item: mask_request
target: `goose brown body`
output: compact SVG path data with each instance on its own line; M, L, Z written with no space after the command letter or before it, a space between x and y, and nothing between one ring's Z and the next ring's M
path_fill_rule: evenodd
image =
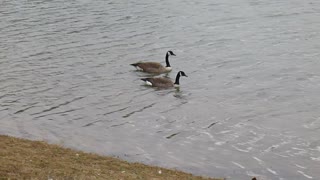
M187 76L183 71L179 71L176 76L175 82L174 82L170 79L166 77L160 77L146 78L140 79L144 81L145 81L146 84L154 87L163 88L168 88L178 86L180 85L180 77L183 76Z
M165 67L159 63L157 62L140 62L136 63L132 64L132 65L137 67L141 69L142 71L150 73L164 73L169 72L173 69L171 67L169 68Z
M168 51L166 54L165 58L166 66L164 66L161 64L157 62L139 62L131 64L131 65L144 72L156 74L167 73L171 71L172 69L169 62L169 56L175 56L175 55L172 51Z
M147 83L148 83L148 82L152 84L150 85L154 87L165 88L170 87L174 87L174 83L168 78L164 77L157 77L153 78L149 78L141 79Z

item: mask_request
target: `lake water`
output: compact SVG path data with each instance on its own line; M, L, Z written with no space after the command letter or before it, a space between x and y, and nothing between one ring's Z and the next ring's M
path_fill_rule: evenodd
M81 150L118 157L129 161L180 169L194 174L243 180L256 176L264 180L320 179L320 174L320 38L320 1L316 0L268 0L205 0L193 1L171 0L134 1L76 0L64 1L34 0L1 0L0 8L0 133L24 138L42 140ZM165 52L172 50L177 56L170 59L173 71L167 75L173 79L179 70L183 70L188 76L180 79L181 89L158 90L144 86L140 79L149 75L134 70L129 64L139 61L154 61L164 63Z

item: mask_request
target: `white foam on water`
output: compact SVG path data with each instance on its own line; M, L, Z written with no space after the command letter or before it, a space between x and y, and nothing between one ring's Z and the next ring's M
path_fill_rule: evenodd
M318 118L308 123L304 124L303 123L303 127L309 129L318 128L320 123L320 118Z
M221 131L218 133L216 134L223 134L228 133L233 131L230 130L224 130L226 131Z
M313 179L313 177L306 174L302 171L296 171L301 174L305 177L309 179Z
M245 166L242 165L236 162L232 161L233 164L243 169L245 169Z
M296 164L294 165L298 167L300 168L305 169L306 169L306 167Z
M233 147L237 150L243 152L250 152L251 149L252 151L252 147L248 147L247 149L241 149L233 145L231 146Z
M209 136L211 138L209 139L214 139L214 137L208 132L201 132L201 134L204 134Z
M260 159L256 157L251 157L254 159L257 161L259 161L257 162L261 165L265 164L263 163L265 162Z
M215 146L216 145L220 146L226 143L225 141L218 141L220 142L215 142Z
M317 148L310 148L310 150L319 151L320 153L320 146L315 147Z
M320 161L320 157L309 157L313 160L316 161Z
M271 173L275 175L278 175L277 172L269 168L266 169Z

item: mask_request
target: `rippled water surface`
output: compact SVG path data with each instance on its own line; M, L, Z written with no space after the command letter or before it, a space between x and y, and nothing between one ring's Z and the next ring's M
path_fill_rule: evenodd
M187 171L195 174L244 180L254 176L264 179L320 179L320 95L320 2L316 0L268 0L244 0L186 1L178 0L124 1L84 0L56 1L0 0L0 133L26 138L43 140L82 150L119 157L123 159ZM140 78L148 75L134 70L129 64L139 61L155 61L163 63L166 50L172 50L177 56L170 59L173 71L167 75L173 79L179 70L184 70L189 77L180 79L181 87L179 91L174 89L158 90L144 86Z

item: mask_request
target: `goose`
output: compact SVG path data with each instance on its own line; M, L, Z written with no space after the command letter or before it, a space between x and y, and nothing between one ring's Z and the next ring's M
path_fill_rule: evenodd
M166 65L165 67L159 63L157 62L139 62L131 64L129 64L144 72L151 73L158 73L158 74L170 72L172 69L169 62L169 56L176 56L172 51L168 51L166 54L165 59Z
M153 87L164 88L175 87L179 87L180 83L179 85L180 76L183 76L188 77L183 71L179 71L176 76L175 82L174 82L168 78L164 77L160 77L146 78L140 79L143 81L148 85Z

